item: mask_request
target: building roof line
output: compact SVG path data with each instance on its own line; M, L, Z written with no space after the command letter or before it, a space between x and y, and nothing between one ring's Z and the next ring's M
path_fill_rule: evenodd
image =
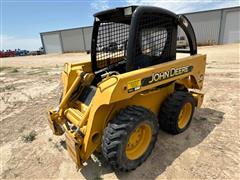
M240 6L234 6L232 7L222 8L214 9L199 11L194 12L182 13L185 15L195 14L200 13L210 12L217 11L225 10L236 9L240 8Z
M51 31L42 32L40 33L41 35L45 34L58 33L62 32L63 31L76 30L81 29L79 30L84 29L90 28L93 26L85 26L81 27L69 28L57 30Z

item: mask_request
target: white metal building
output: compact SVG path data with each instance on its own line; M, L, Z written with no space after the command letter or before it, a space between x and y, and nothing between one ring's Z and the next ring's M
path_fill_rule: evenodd
M196 36L198 44L201 45L218 44L222 44L235 43L240 42L240 7L232 7L234 8L229 8L221 9L206 11L190 13L185 14L192 24L195 31ZM180 32L181 35L184 32Z
M198 44L200 45L223 44L240 42L240 6L236 7L228 8L213 10L205 11L189 13L185 14L191 22L195 31L196 36ZM87 27L84 27L69 29L47 32L40 33L41 38L43 47L46 53L60 53L82 51L87 51L91 49L91 43L92 27L91 26ZM183 32L179 30L179 36L184 36Z
M91 41L92 27L90 26L88 27L84 27L68 29L55 31L47 32L40 33L43 49L44 47L45 53L58 53L73 52L86 51L91 49Z

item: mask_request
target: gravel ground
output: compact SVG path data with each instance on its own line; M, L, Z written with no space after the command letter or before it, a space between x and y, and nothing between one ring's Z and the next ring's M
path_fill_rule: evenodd
M188 178L205 179L240 179L240 147L239 132L240 126L239 119L239 94L240 90L239 65L239 44L231 44L231 45L200 47L198 53L207 54L207 62L206 73L203 91L205 95L204 103L201 109L196 110L192 123L189 129L180 135L173 136L160 131L157 143L152 154L145 163L134 171L129 173L115 173L100 158L100 161L95 157L90 158L86 166L77 172L65 148L64 137L56 137L52 135L47 123L46 114L46 109L57 104L60 93L59 86L60 79L59 77L64 62L77 62L90 59L89 55L77 53L59 55L59 54L23 57L6 58L1 59L0 84L0 111L1 115L0 124L1 128L0 135L0 146L1 150L0 161L0 179L13 179L13 178L24 179L96 179L102 178L109 179L174 179L184 179Z

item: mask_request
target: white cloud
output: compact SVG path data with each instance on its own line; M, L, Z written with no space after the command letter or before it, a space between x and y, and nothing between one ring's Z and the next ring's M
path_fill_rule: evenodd
M216 3L216 4L214 8L218 9L219 8L225 8L229 7L240 6L240 1L238 0L237 1L235 0L230 1L232 0L228 1L221 1L220 3Z
M92 10L91 8L91 10L94 12L99 12L100 11L109 9L109 0L93 0L90 5L91 5Z
M184 13L197 11L214 9L223 8L227 7L238 6L240 5L239 0L167 0L126 0L126 3L129 5L145 5L156 6L161 7L167 9L176 13Z
M41 42L40 37L38 38L22 38L11 36L5 35L1 35L0 38L1 45L0 49L5 49L3 50L9 49L13 50L18 48L22 49L31 50L38 50L41 46Z

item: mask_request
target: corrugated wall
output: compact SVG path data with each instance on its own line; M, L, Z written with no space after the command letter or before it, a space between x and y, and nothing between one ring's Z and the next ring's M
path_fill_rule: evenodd
M62 49L61 44L60 35L57 31L56 33L52 33L46 34L43 36L42 37L43 46L45 50L45 53L62 53Z
M229 11L225 13L224 13L226 17L225 18L225 23L223 33L222 43L224 44L233 43L239 43L240 41L240 7L238 11Z
M203 12L199 12L186 14L187 17L190 21L193 26L196 36L198 44L199 45L207 45L220 44L235 43L239 43L240 41L240 7L236 7L232 8L229 8L217 10ZM179 30L178 33L179 36L185 36L184 32L181 30Z
M84 38L85 42L85 48L86 50L90 50L91 49L91 45L92 31L92 27L86 27L84 28L83 29L84 36L85 40Z
M81 28L77 28L64 30L49 32L39 34L41 35L42 43L46 53L58 53L86 51L90 51L91 47L92 27L85 27Z
M194 29L196 35L197 41L197 42L199 45L218 44L218 39L220 30L220 26L221 20L220 22L221 16L221 11L214 11L210 12L205 12L201 13L189 14L186 15L187 17L190 21ZM179 31L179 36L185 36L184 32L180 30Z
M63 43L63 52L68 52L81 51L85 51L84 40L82 29L74 29L72 30L60 31L61 35Z
M186 15L189 19L192 24L193 28L194 28L198 44L203 44L201 45L212 43L217 44L220 30L220 23L221 15L221 11L211 11L213 12L195 13L197 14Z

